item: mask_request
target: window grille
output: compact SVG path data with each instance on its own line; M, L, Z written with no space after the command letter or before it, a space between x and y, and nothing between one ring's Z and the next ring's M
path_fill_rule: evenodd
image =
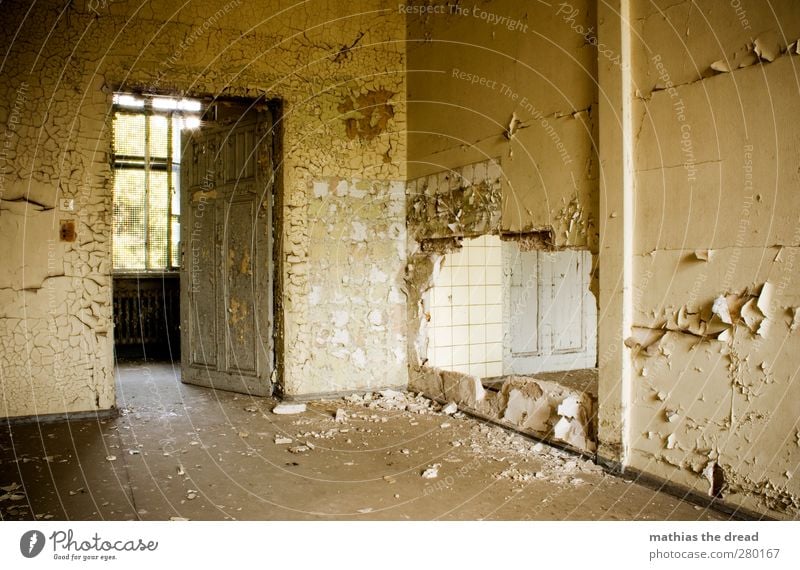
M114 147L113 268L115 272L157 272L174 270L179 267L180 211L180 134L182 129L197 128L200 124L201 103L197 100L123 94L114 94Z

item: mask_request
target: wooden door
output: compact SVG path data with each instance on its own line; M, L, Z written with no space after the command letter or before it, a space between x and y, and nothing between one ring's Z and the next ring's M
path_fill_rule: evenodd
M182 250L181 303L182 382L261 396L272 394L271 374L274 368L273 313L273 229L272 218L275 172L273 117L268 109L260 108L241 114L233 114L230 120L206 123L199 130L185 133L181 166L182 207L181 244Z

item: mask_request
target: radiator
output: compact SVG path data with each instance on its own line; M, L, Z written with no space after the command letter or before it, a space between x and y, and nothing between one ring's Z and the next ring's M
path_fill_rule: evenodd
M114 337L116 346L139 345L160 345L165 346L169 343L175 346L179 339L179 280L175 278L164 278L160 277L114 277L113 305L114 309Z

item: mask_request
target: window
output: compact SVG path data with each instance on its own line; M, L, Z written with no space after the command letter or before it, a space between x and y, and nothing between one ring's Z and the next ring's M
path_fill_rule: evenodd
M201 103L197 100L114 94L114 146L113 165L114 171L113 268L115 272L158 272L174 270L179 267L180 211L180 134L182 129L199 127Z

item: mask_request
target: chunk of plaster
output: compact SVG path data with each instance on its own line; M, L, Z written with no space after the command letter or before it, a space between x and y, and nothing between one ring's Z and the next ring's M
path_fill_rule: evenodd
M746 325L752 332L756 332L758 326L763 319L763 315L757 306L755 299L750 299L742 308L740 313Z
M712 307L712 313L717 316L724 323L728 324L732 324L732 321L727 300L725 296L718 296L714 301Z
M730 67L725 59L721 59L716 61L711 64L711 69L715 71L720 72L726 73L731 71Z
M625 345L630 348L638 347L646 349L647 348L658 343L666 333L666 331L662 329L653 329L645 327L632 327L631 336L625 340Z
M757 305L760 310L765 317L770 317L770 312L774 290L774 286L769 282L765 282L759 295Z
M287 403L281 403L273 408L272 413L280 415L286 415L302 413L306 411L306 404L304 403L291 404Z
M504 133L504 137L508 140L512 140L515 135L517 131L521 126L522 122L520 120L516 115L516 113L512 113L509 123Z
M792 307L793 315L792 322L790 325L790 331L796 331L800 326L800 307Z
M557 413L562 416L570 419L579 417L580 413L580 403L576 397L572 396L565 399L557 408Z
M781 50L778 35L773 31L769 31L761 34L754 40L754 51L760 59L770 62L774 61L778 56Z
M699 260L704 261L708 261L711 259L713 252L711 249L697 249L694 253L695 257Z

